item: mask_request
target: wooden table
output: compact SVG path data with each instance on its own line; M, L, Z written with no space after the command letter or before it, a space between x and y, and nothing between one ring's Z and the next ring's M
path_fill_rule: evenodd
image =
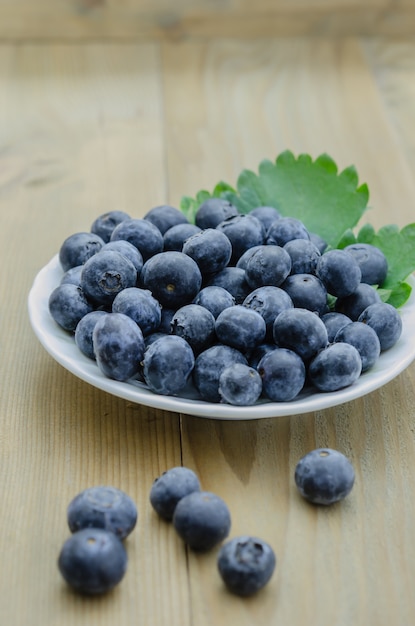
M269 38L131 42L10 42L0 47L0 244L2 263L0 331L0 442L1 512L0 623L15 626L126 625L165 626L273 625L284 626L409 626L415 623L415 363L381 390L336 408L298 416L238 422L218 421L160 411L127 402L93 388L58 365L41 346L28 323L27 295L36 273L51 259L69 233L88 229L97 215L118 208L140 217L153 206L167 202L177 206L182 195L213 186L220 178L234 183L239 172L287 149L316 156L327 151L342 169L352 163L371 190L369 219L376 227L393 222L402 226L414 220L415 182L415 44L411 40L351 37L342 39ZM258 596L243 600L225 592L216 570L216 550L203 555L187 551L170 524L160 521L148 503L152 480L167 468L182 464L196 470L204 488L223 496L232 512L232 536L251 532L271 542L279 561L272 581ZM121 584L106 597L89 599L69 591L57 570L57 555L68 534L65 506L83 487L107 483L123 489L136 500L140 512L137 528L127 541L130 568ZM303 454L317 446L332 446L348 455L356 470L355 488L344 502L330 508L314 508L299 497L293 481L294 466Z

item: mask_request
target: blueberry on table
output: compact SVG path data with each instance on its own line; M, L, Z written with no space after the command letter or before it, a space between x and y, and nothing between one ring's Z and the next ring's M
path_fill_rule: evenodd
M172 520L174 512L178 502L184 497L196 491L200 491L200 483L198 478L194 471L186 467L178 466L169 469L162 473L159 477L155 479L151 487L149 499L154 510L164 519L169 521Z
M396 308L387 303L380 302L369 305L359 316L358 321L367 325L375 331L379 339L382 352L393 347L400 337L402 332L402 319Z
M76 266L83 265L87 260L98 252L102 248L105 243L101 237L93 233L83 232L75 233L66 238L62 244L59 251L59 260L63 270L66 271Z
M303 361L299 355L291 350L284 348L276 348L266 352L259 362L257 368L262 381L263 393L270 400L276 402L285 402L294 400L303 388L305 383L306 373L306 369Z
M226 367L239 363L247 364L247 360L241 352L229 346L221 344L217 344L199 354L196 359L193 371L193 383L203 400L210 402L220 402L219 385L219 379L222 372Z
M273 549L266 541L254 536L239 536L229 540L220 548L217 559L217 565L221 577L229 591L244 598L250 596L262 589L270 580L275 570L276 564L276 557Z
M239 214L238 209L228 201L217 197L213 197L208 199L198 207L195 217L195 223L200 229L215 228L219 223L228 218Z
M360 355L362 362L362 373L368 370L376 363L381 351L381 347L379 339L375 331L368 325L361 322L352 322L342 327L337 333L334 339L335 342L344 342L349 343L357 349Z
M82 353L90 359L95 360L95 354L93 346L93 331L98 320L102 317L107 314L105 311L99 310L93 310L82 317L76 327L74 337L76 345Z
M177 504L174 513L172 522L175 529L180 537L191 549L201 551L206 551L211 549L225 539L229 535L231 524L231 516L227 505L218 495L205 491L196 491L180 499Z
M121 540L112 532L97 528L87 528L74 533L64 544L60 552L58 560L58 567L65 581L75 590L83 594L94 595L107 593L121 581L126 572L128 560L127 553Z
M259 398L262 392L262 382L261 377L255 369L247 365L241 363L237 363L224 369L221 374L219 380L219 392L222 402L237 406L249 406L255 404Z
M140 328L144 336L156 331L159 327L161 322L161 307L159 302L155 299L150 291L136 287L128 287L117 294L112 304L112 311L118 313L123 313L135 321Z
M193 350L186 340L181 337L174 335L166 335L157 339L145 350L143 362L143 373L144 379L149 388L154 392L163 395L176 395L184 389L193 370L195 360Z
M161 305L170 308L177 308L189 303L195 298L201 287L202 277L200 270L196 262L190 257L182 252L174 251L165 251L153 256L145 262L142 270L140 279L143 287L150 290Z
M95 486L86 489L79 493L69 504L67 510L67 518L69 529L73 533L86 528L100 528L114 533L119 539L124 540L132 531L136 525L138 515L137 508L131 497L119 489L111 486Z
M333 249L324 253L318 260L316 268L316 274L324 284L328 293L336 297L341 298L349 296L355 292L361 281L361 270L358 263L352 254L340 249Z
M85 262L81 275L81 286L87 297L96 306L107 306L111 305L116 295L126 288L135 286L137 281L137 271L133 264L129 259L119 252L111 250L106 250L98 253Z
M105 243L109 241L112 233L114 229L118 224L127 219L130 219L130 215L123 211L115 210L104 213L97 217L93 223L91 227L91 232L96 234L100 236Z
M308 370L308 376L311 383L321 392L330 392L337 391L351 385L356 382L360 375L362 370L362 360L358 351L353 345L343 342L337 342L329 345L315 356L309 365Z
M99 368L106 377L119 381L125 381L137 375L140 371L145 346L142 331L131 318L121 313L108 313L97 321L93 333L93 348Z
M59 285L51 292L48 302L48 308L51 316L58 325L65 330L70 332L74 332L79 322L85 315L93 310L93 306L88 300L81 287L71 283L64 283Z
M151 208L144 216L143 219L147 220L157 227L160 231L163 236L167 230L176 225L189 223L184 214L178 208L168 205L162 205Z
M354 484L355 478L354 468L348 458L340 452L329 448L319 448L308 453L300 459L295 469L295 482L298 489L302 496L309 501L316 504L329 505L344 499L350 492Z
M163 250L163 236L158 228L148 220L137 218L132 218L123 221L115 227L111 235L110 241L119 240L126 240L136 247L140 252L144 261Z

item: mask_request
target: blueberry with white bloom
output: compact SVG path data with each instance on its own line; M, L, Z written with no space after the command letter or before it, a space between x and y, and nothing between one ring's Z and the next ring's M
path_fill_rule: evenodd
M115 227L111 235L110 241L119 240L126 240L136 247L140 252L143 258L144 262L149 258L155 254L162 252L164 243L163 236L158 228L148 220L137 218L131 218L123 221Z
M293 308L282 311L275 320L273 326L273 333L274 341L278 347L286 348L295 352L306 362L316 355L319 351L326 347L328 341L328 337L326 328L320 317L315 313L307 309L301 308Z
M99 310L93 310L83 316L77 325L75 331L74 339L77 346L82 353L90 359L95 360L95 354L93 346L93 331L98 320L103 316L107 314L105 311Z
M264 245L258 247L247 262L245 271L246 275L246 280L252 289L268 285L279 287L291 272L291 259L288 253L281 247L277 245Z
M330 312L323 314L321 318L326 327L328 335L328 342L332 343L338 331L346 325L352 323L352 320L345 314L334 311L330 311Z
M229 239L232 245L231 265L235 265L245 251L254 246L263 244L265 240L265 230L261 222L256 218L249 214L242 214L228 218L215 227L225 234Z
M194 303L204 307L211 312L215 319L217 318L220 312L226 308L235 305L235 299L229 291L220 286L210 285L201 289L193 301Z
M218 552L217 563L219 573L229 591L239 596L246 597L253 595L267 584L273 575L276 565L276 557L273 548L265 541L255 536L243 535L231 539L225 542Z
M181 466L176 466L165 471L155 479L151 487L149 496L150 502L154 510L163 518L168 521L172 520L175 509L179 501L184 497L196 491L200 491L200 482L196 473L189 468Z
M183 212L175 207L168 205L160 205L154 207L145 213L143 219L149 221L159 229L163 236L167 230L176 225L189 223Z
M381 302L380 296L377 290L372 286L366 283L361 282L358 286L354 293L348 296L338 298L335 302L335 311L345 314L353 321L357 321L363 310L373 303Z
M381 351L381 346L378 336L373 328L362 322L352 322L342 327L337 333L334 339L335 342L345 342L354 346L359 352L362 362L362 373L370 369L376 363Z
M272 245L277 245L283 247L289 241L296 239L304 239L309 240L310 238L309 232L301 220L291 217L282 217L272 223L266 233L266 243Z
M180 499L176 506L173 516L173 525L178 534L185 543L192 549L198 551L206 551L211 549L221 542L228 536L231 526L231 518L229 508L222 498L213 493L205 491L195 491Z
M316 313L320 316L327 312L328 308L327 300L328 296L326 288L320 279L316 276L312 274L301 274L299 273L288 276L281 286L281 287L290 297L295 307L307 309Z
M380 302L369 305L359 316L358 321L367 325L375 331L379 339L382 352L389 349L394 346L400 337L402 332L402 319L397 309L388 303Z
M208 281L206 286L220 286L229 292L233 297L236 304L241 304L251 291L250 287L246 280L245 271L241 268L234 266L228 266L214 276Z
M224 199L216 197L213 197L208 199L198 207L195 217L195 223L200 229L214 228L221 222L227 218L235 216L239 214L238 209L228 201Z
M264 394L269 400L277 402L286 402L294 400L303 388L305 383L306 371L304 363L300 356L291 350L283 348L277 348L267 352L260 360L257 368L262 380L262 385Z
M237 406L249 406L255 404L261 395L262 391L262 380L257 370L245 364L237 363L224 369L219 378L219 392L222 402Z
M107 306L111 305L116 295L125 289L136 285L137 279L137 271L133 264L129 259L119 252L111 250L98 253L85 262L81 275L81 286L87 297L97 306L102 305Z
M188 343L181 337L174 335L166 335L159 338L155 341L146 349L143 361L143 373L144 379L149 388L154 392L163 395L176 395L180 393L186 385L194 366L194 354L192 349Z
M329 345L315 356L311 362L308 369L308 375L311 382L320 392L333 392L348 387L357 381L362 371L362 361L359 352L353 345L343 342L337 342Z
M195 354L198 354L212 345L216 341L215 324L215 318L208 310L200 305L194 304L190 304L180 307L174 314L171 321L171 334L181 337L187 341L193 350Z
M211 347L199 354L196 358L193 373L193 379L194 385L201 396L203 400L210 402L220 402L219 385L219 381L221 373L227 367L239 363L247 364L247 359L240 351L226 345L219 344Z
M330 505L343 499L350 493L354 484L355 478L354 468L348 458L339 451L328 448L318 448L308 453L301 458L297 464L295 470L295 482L298 489L302 496L310 502L322 505Z
M96 234L100 236L105 243L109 242L112 233L115 227L123 221L130 218L129 214L123 211L117 210L113 210L105 213L97 217L94 221L91 227L91 232Z
M188 223L184 223L182 224L177 224L166 231L163 236L163 251L177 251L181 252L184 244L187 239L202 230L194 224Z
M281 288L273 286L263 286L254 290L247 296L243 302L243 306L258 312L264 319L266 326L266 338L272 340L273 328L274 321L280 312L294 307L292 300L286 291Z
M250 214L260 220L263 225L266 232L272 223L281 217L281 213L274 207L270 206L258 206L251 210Z
M316 274L324 284L328 293L336 297L341 298L348 296L354 293L360 284L362 274L359 265L354 257L349 253L344 250L337 249L333 249L324 253L318 260L316 267Z
M116 313L122 313L128 316L136 322L140 328L144 336L156 331L159 327L161 322L161 308L160 304L153 296L150 290L134 287L128 287L117 294L112 304L112 311Z
M98 252L102 248L105 243L101 237L93 233L87 232L78 232L80 233L75 233L66 238L62 244L59 251L59 260L62 267L65 272L70 269L76 266L83 265L87 260Z
M226 267L230 260L232 253L232 246L228 237L218 229L209 228L200 231L186 240L183 245L182 252L191 257L198 265L202 275L207 276L217 273Z
M93 310L93 306L87 298L83 290L75 284L69 283L65 283L59 285L53 290L48 299L48 308L51 316L58 325L65 330L70 332L74 332L78 323L85 315Z
M386 257L382 251L377 247L373 245L365 243L356 243L345 246L345 250L351 254L356 260L361 270L362 275L361 280L362 282L373 285L382 285L388 273L388 262Z
M138 275L141 271L143 264L143 259L141 254L137 248L132 244L127 241L123 240L116 240L107 242L102 248L100 252L104 252L108 250L112 250L118 252L126 257L131 261L134 266L136 270Z
M307 239L294 239L289 241L284 245L284 249L289 255L291 259L291 274L315 274L317 263L321 255L320 251L312 241Z
M145 262L141 274L141 282L143 287L150 290L155 298L165 307L174 309L189 303L195 298L201 287L202 281L202 276L199 268L196 262L190 257L182 252L174 251L166 251L154 255Z
M99 368L105 376L115 380L124 381L134 377L140 372L141 362L144 355L144 340L142 332L138 325L129 317L121 313L108 313L96 322L93 332L93 348Z
M266 335L266 324L263 317L256 311L241 305L236 305L223 310L216 319L215 329L218 340L222 343L244 352L253 348L262 343Z

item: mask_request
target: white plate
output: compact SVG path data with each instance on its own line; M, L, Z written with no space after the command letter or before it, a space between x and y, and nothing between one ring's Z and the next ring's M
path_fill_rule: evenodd
M57 255L36 275L28 300L28 305L31 324L40 342L53 358L65 368L81 379L102 390L129 401L159 409L215 419L247 420L299 414L315 411L335 406L363 396L382 386L400 374L415 358L415 288L413 291L409 300L400 310L403 323L403 333L394 347L382 354L373 368L362 375L356 383L345 389L329 393L312 392L302 393L295 401L278 403L272 402L260 402L253 406L240 407L219 403L209 403L198 399L197 393L190 386L186 391L186 397L163 396L153 393L141 382L118 382L105 377L94 362L82 354L77 347L71 334L61 329L50 316L48 308L49 295L59 283L63 274ZM408 282L415 287L415 280L412 275Z

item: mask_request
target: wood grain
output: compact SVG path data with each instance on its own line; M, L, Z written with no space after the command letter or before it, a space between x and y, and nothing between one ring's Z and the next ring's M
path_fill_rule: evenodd
M273 158L283 149L331 154L341 168L355 163L361 180L369 184L373 209L368 217L376 225L413 222L415 132L414 49L411 41L300 38L282 39L189 41L178 43L7 44L0 47L0 246L3 270L0 285L0 521L0 623L15 626L129 625L136 622L156 626L222 626L233 622L245 625L376 626L408 626L415 622L414 464L415 454L415 364L382 389L338 408L293 417L237 422L224 422L153 410L112 397L75 378L44 352L29 326L26 296L36 272L54 255L66 235L88 228L99 213L118 207L138 216L163 201L178 205L180 197L224 179L233 183L242 167L255 168L262 157ZM245 601L226 593L216 569L216 549L207 554L188 553L170 524L158 520L147 499L153 479L168 467L181 464L192 467L200 476L203 487L224 497L232 513L232 536L251 532L271 542L278 556L277 570L267 589ZM127 541L129 568L123 583L105 598L81 598L66 588L55 566L59 550L67 536L66 505L80 489L99 483L115 484L131 495L140 507L137 528ZM292 475L300 455L317 446L333 446L350 456L356 470L355 488L344 502L330 508L308 506L296 492Z

